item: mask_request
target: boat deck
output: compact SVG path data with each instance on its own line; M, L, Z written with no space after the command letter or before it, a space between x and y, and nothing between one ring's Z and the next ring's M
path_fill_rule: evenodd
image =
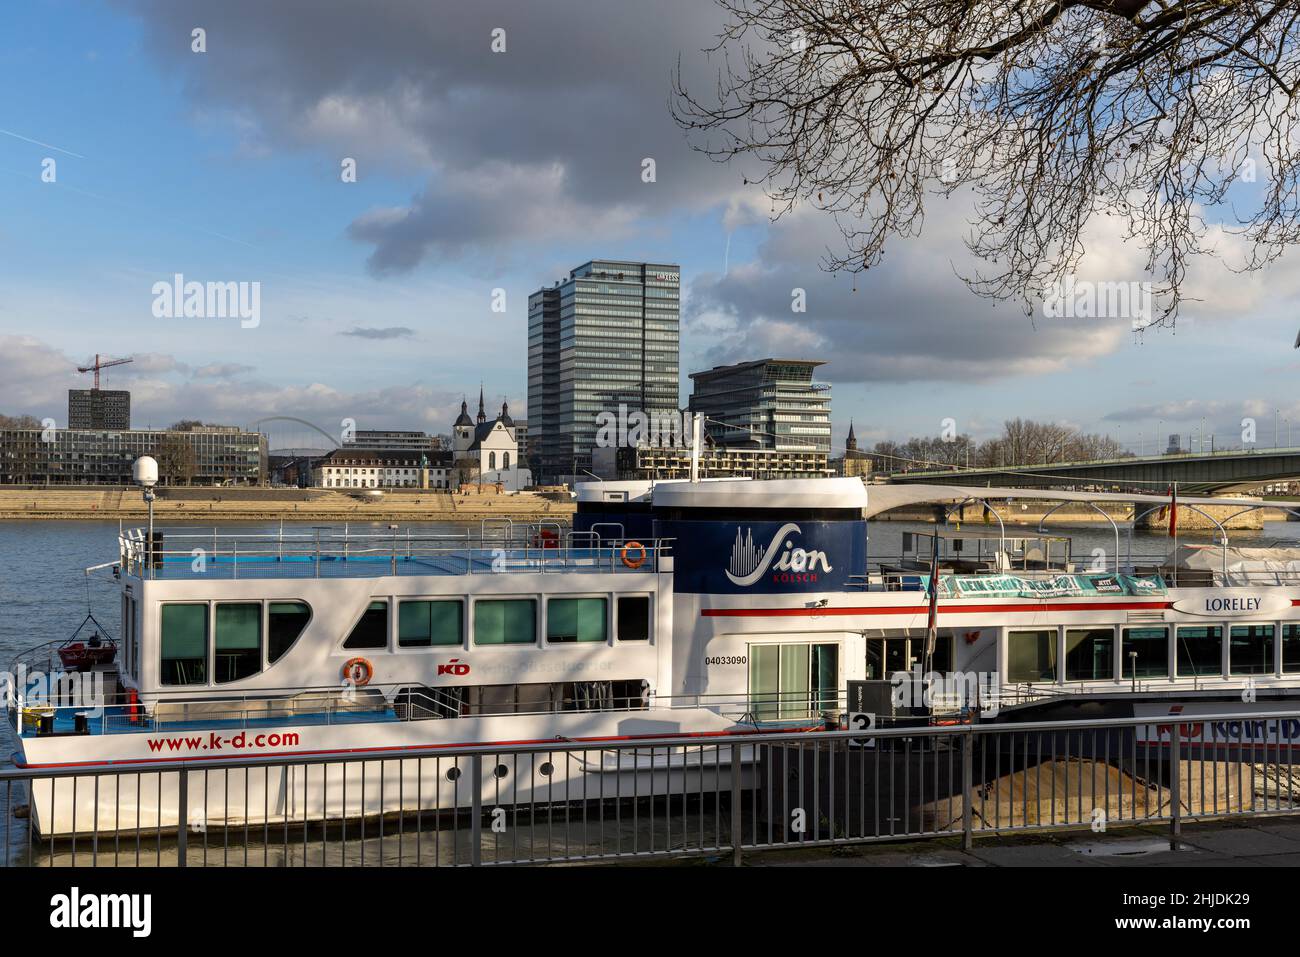
M160 580L269 579L282 578L366 578L390 576L454 576L509 573L518 574L647 574L656 570L658 553L647 545L644 560L635 568L624 562L618 548L478 548L449 550L441 554L408 554L388 552L380 554L253 554L165 553L156 556L152 569L142 563L132 566L132 573Z

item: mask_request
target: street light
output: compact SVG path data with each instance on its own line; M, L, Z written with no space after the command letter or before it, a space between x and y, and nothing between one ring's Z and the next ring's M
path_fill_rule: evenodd
M144 488L143 497L148 507L148 542L146 554L150 577L153 578L153 552L154 548L153 515L153 503L155 499L154 487L157 483L159 475L157 462L153 457L145 455L136 459L133 465L133 477L135 482Z

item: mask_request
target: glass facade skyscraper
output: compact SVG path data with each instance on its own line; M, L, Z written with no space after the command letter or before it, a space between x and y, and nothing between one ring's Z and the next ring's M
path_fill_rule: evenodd
M694 387L689 403L690 411L706 416L706 431L717 445L733 448L829 452L831 443L830 385L814 381L814 370L825 363L818 360L769 358L692 373Z
M598 416L605 411L617 415L620 407L659 416L679 411L680 267L675 264L596 260L574 269L567 278L529 297L529 421L535 449L535 467L543 483L590 470Z

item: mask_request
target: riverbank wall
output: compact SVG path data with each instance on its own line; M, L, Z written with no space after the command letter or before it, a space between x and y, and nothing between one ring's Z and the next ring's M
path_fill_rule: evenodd
M555 521L568 524L575 509L573 501L526 492L497 494L495 490L455 492L412 489L384 490L382 495L349 494L335 490L259 488L158 488L154 508L155 522L177 524L243 521L390 522L477 522L487 519L508 519L518 522ZM95 520L140 522L147 519L148 510L140 488L75 487L64 489L0 489L0 520Z

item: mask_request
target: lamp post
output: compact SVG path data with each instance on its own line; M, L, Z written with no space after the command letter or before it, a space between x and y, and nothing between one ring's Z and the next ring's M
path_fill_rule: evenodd
M146 557L149 570L149 577L153 578L154 525L153 514L153 505L155 498L154 488L158 481L158 463L153 457L145 455L137 458L133 465L133 477L135 482L144 488L143 497L148 507L148 524Z

